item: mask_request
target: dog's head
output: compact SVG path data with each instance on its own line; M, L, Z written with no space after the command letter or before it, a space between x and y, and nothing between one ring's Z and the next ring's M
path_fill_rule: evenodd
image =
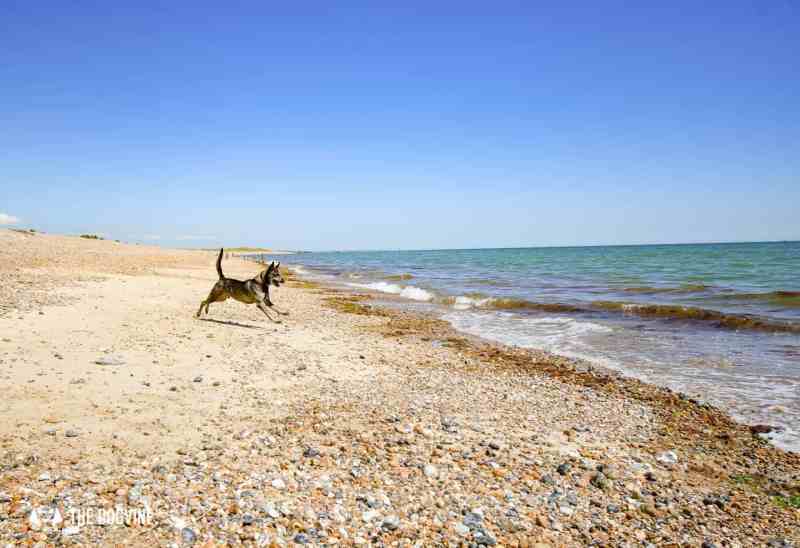
M273 261L266 270L260 273L256 278L259 283L263 286L267 286L272 285L278 288L285 281L281 274L279 269L280 263L276 263Z

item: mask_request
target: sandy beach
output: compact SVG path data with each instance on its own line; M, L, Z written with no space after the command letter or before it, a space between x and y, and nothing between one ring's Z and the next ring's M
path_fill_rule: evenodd
M274 545L493 546L797 546L800 539L800 456L777 449L720 411L667 390L546 353L499 346L461 335L439 319L371 306L367 296L319 286L290 274L288 283L273 291L273 302L291 313L279 324L268 321L257 308L231 301L211 305L209 316L195 320L194 313L216 280L214 252L171 249L0 229L0 542L12 544L65 545ZM264 267L232 257L222 264L226 275L245 279ZM100 523L101 511L117 508L137 517L124 523ZM291 273L291 255L282 258Z

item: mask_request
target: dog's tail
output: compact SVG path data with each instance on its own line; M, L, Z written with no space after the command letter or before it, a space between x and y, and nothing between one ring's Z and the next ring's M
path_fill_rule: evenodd
M216 269L220 279L224 279L224 276L221 265L223 256L223 252L224 250L225 249L221 248L216 262Z

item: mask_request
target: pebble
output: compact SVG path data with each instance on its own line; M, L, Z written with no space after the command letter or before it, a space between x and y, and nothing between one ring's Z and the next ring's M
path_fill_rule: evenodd
M474 538L478 545L493 546L497 544L496 540L493 536L488 533L484 531L474 533Z
M711 494L703 498L703 504L707 506L712 505L716 506L721 510L725 508L730 502L730 497L726 495Z
M669 466L677 464L678 460L678 456L675 451L669 450L671 451L666 451L656 456L656 461L664 465Z
M95 360L94 363L98 365L109 366L115 366L124 365L125 361L121 358L117 356L104 356Z
M437 467L431 464L427 464L424 468L424 472L425 476L430 478L434 478L438 476L438 471Z
M268 504L263 507L262 511L272 518L275 519L280 517L280 514L273 504Z
M365 523L369 523L379 515L379 512L376 510L370 510L363 512L362 519Z
M138 503L142 496L142 487L139 485L134 485L128 492L127 497L129 505L134 505Z
M595 474L591 480L591 484L595 487L599 489L604 489L608 487L608 481L606 477L602 472L597 472L599 473Z
M286 484L284 480L280 478L275 478L277 479L273 479L271 483L272 487L278 490L283 490L286 488Z
M35 531L41 530L42 526L42 522L36 509L32 509L28 517L29 528Z
M382 527L389 531L393 531L399 528L400 524L400 520L398 516L394 515L391 515L384 518L382 522Z
M182 542L186 545L193 545L197 539L196 534L192 529L188 527L184 527L181 531L181 536Z
M69 438L79 437L79 433L76 431L71 429L65 432L65 436Z
M481 526L484 517L481 513L473 511L469 511L465 516L463 520L463 524L471 529L474 529Z

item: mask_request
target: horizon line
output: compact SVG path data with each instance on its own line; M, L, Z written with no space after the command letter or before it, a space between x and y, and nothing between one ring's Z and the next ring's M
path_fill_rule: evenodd
M672 246L705 245L765 244L800 243L800 239L784 239L780 240L756 240L722 241L674 242L645 243L605 244L535 245L513 246L433 248L381 248L359 249L290 250L284 249L279 251L291 251L295 253L340 253L363 252L399 252L412 251L416 252L425 251L473 251L507 249L538 249L571 248L618 247ZM251 253L267 255L268 251L263 253Z

